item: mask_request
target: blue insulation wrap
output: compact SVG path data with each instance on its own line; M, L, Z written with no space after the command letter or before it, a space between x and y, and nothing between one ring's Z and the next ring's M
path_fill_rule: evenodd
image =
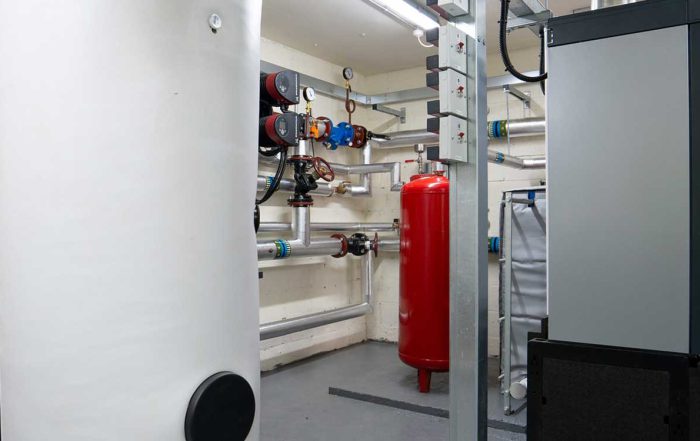
M498 120L494 121L488 122L487 130L489 138L500 138L507 137L508 133L507 132L507 121L503 120Z
M501 241L500 237L490 237L488 243L488 251L492 253L499 253L500 251L500 241Z
M275 240L275 244L277 251L275 259L282 259L291 256L291 247L288 241L284 240Z

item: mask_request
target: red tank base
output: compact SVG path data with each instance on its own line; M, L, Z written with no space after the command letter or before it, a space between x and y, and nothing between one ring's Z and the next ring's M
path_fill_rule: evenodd
M418 388L420 393L430 393L431 377L432 371L425 369L418 369Z

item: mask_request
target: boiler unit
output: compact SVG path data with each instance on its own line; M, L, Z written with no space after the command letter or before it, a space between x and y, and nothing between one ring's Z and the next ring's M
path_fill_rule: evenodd
M429 393L431 373L449 370L449 181L440 171L433 174L414 175L403 188L401 194L400 255L399 348L399 356L403 362L418 369L418 384L420 392Z
M547 99L548 189L548 325L541 339L531 341L528 348L528 437L529 441L580 440L700 440L700 375L697 367L700 353L700 0L648 0L553 19L549 22Z
M169 441L258 440L259 390L258 292L254 227L250 214L256 192L258 99L261 0L165 0L75 1L9 0L0 2L0 328L1 438L8 441Z

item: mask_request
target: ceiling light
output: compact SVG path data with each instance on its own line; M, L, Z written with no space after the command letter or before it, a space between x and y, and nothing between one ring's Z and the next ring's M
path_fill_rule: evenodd
M408 22L424 30L433 29L439 27L439 23L434 19L428 16L412 5L403 0L369 0L379 7L389 12L403 20Z

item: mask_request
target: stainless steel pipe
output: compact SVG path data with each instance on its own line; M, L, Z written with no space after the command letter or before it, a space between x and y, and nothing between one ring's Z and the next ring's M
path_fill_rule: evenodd
M382 232L395 231L398 227L392 223L353 223L331 222L325 223L311 223L310 228L312 232L315 231L320 232L324 231L331 232L363 231L368 232ZM292 227L291 223L277 222L261 222L258 232L280 232L291 231Z
M371 196L371 175L377 173L389 173L391 182L390 191L400 191L403 186L401 179L401 162L379 163L372 163L372 142L368 142L363 148L362 153L362 164L356 165L350 165L331 163L331 167L339 174L357 174L361 176L361 184L355 184L343 182L336 188L336 193L352 196Z
M546 133L546 122L544 118L524 118L526 119L506 120L496 120L488 122L487 129L488 136L490 140L497 139L517 138L521 137L543 135Z
M372 287L373 253L368 253L362 257L361 283L362 289L362 303L356 305L340 308L335 310L307 315L295 318L268 323L260 326L260 339L265 340L326 325L363 316L372 311L371 305L373 294Z
M546 120L543 118L524 118L526 119L502 120L489 121L489 139L505 138L508 132L511 138L542 135L546 133ZM374 139L373 141L378 149L383 149L407 147L417 144L436 145L439 143L439 135L423 130L412 130L408 131L402 131L386 134L389 139ZM499 129L494 131L494 127Z
M265 260L286 259L294 257L329 256L342 253L342 241L339 239L329 238L327 239L310 239L309 243L305 244L300 240L287 240L281 239L270 241L259 241L257 244L257 250L258 260ZM280 251L280 247L285 248Z
M591 10L601 9L604 8L623 5L639 2L644 0L592 0L591 5Z
M508 155L494 150L488 150L488 158L489 162L506 166L518 169L546 169L546 159L542 158L529 158L525 159Z
M379 244L379 253L386 252L396 252L400 251L400 239L381 239L380 237Z
M311 239L310 214L310 207L294 207L293 216L293 220L291 227L293 234L293 240L280 239L271 241L259 241L257 244L257 250L258 260L267 260L284 259L294 257L323 256L340 254L342 251L342 240L333 238L325 239Z
M328 197L333 195L335 191L330 182L318 181L318 188L309 192L309 194L316 196L324 196ZM296 185L296 182L292 179L283 178L280 182L280 185L278 191L286 193L294 193ZM266 190L268 186L272 184L273 177L259 176L257 178L257 191L262 192Z

